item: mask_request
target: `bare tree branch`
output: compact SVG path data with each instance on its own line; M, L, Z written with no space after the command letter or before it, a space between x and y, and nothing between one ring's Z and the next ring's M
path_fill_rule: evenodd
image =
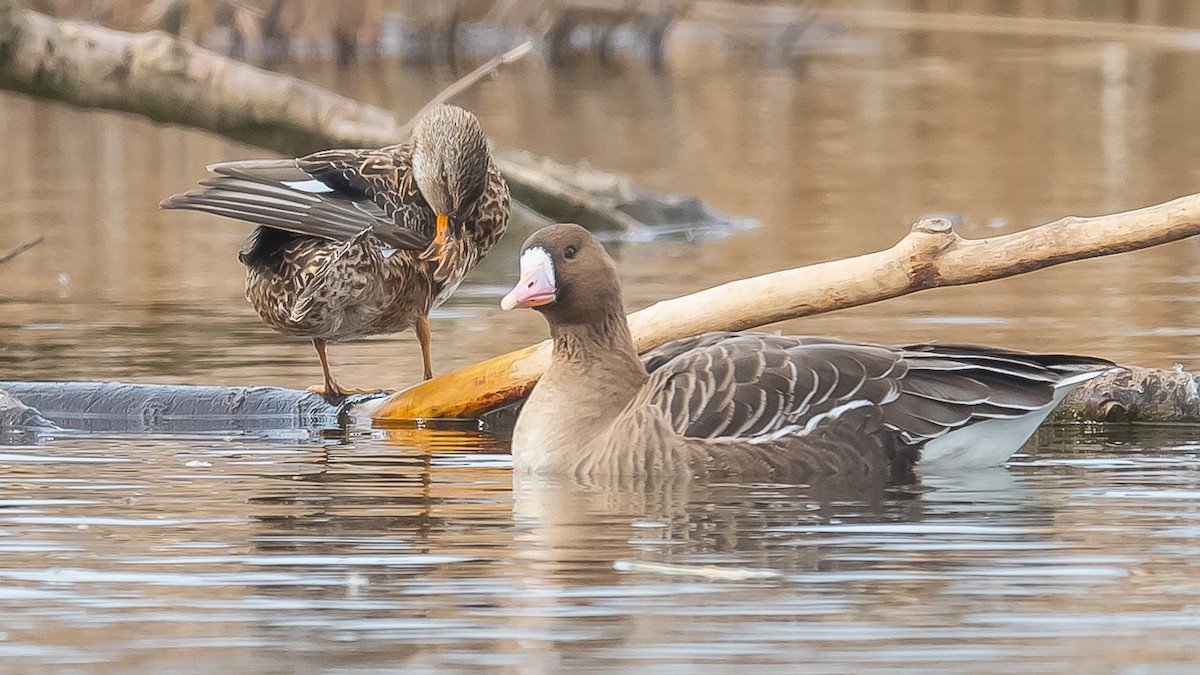
M8 263L19 255L40 244L44 241L44 235L38 235L37 237L16 247L0 257L0 264Z
M501 67L519 60L532 51L533 45L531 41L526 41L513 49L486 62L444 89L417 112L401 129L402 138L410 136L417 120L426 112L435 106L447 103L452 99Z

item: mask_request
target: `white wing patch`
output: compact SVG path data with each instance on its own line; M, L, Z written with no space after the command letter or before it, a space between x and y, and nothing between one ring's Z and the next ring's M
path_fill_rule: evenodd
M301 181L281 181L283 185L303 192L314 193L322 193L333 192L334 189L318 179L310 179Z

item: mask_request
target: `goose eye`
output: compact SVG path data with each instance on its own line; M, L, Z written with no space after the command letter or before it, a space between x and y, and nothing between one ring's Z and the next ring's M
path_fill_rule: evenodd
M574 259L576 255L577 251L576 246L570 245L565 248L564 253L565 259Z

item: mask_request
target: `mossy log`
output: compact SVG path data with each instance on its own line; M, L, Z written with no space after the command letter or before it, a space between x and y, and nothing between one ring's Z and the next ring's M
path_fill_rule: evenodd
M1073 390L1050 418L1051 422L1065 423L1080 422L1124 423L1200 423L1200 383L1196 375L1179 368L1169 370L1124 366L1122 370L1100 376Z

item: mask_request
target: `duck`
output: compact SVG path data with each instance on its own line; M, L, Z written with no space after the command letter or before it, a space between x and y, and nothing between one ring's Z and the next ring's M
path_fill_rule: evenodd
M673 341L639 356L627 322L615 264L598 240L580 225L558 224L535 231L522 245L519 282L501 301L501 309L532 308L546 318L552 339L552 360L521 408L512 433L512 458L515 474L621 478L780 481L910 476L919 461L962 467L1001 465L1025 442L1071 389L1116 367L1111 361L1085 356L1028 353L985 346L931 343L896 347L819 337L753 332L712 332Z
M206 167L214 176L200 181L201 188L167 198L160 208L193 210L256 224L237 256L245 268L245 297L266 324L282 334L310 339L321 363L324 384L309 388L333 403L364 390L342 388L332 374L326 352L327 344L413 328L421 350L424 380L433 377L429 312L446 301L507 230L511 201L508 185L497 168L478 118L463 108L443 103L424 113L414 126L411 143L368 149L331 149L292 159L263 159L220 162Z

